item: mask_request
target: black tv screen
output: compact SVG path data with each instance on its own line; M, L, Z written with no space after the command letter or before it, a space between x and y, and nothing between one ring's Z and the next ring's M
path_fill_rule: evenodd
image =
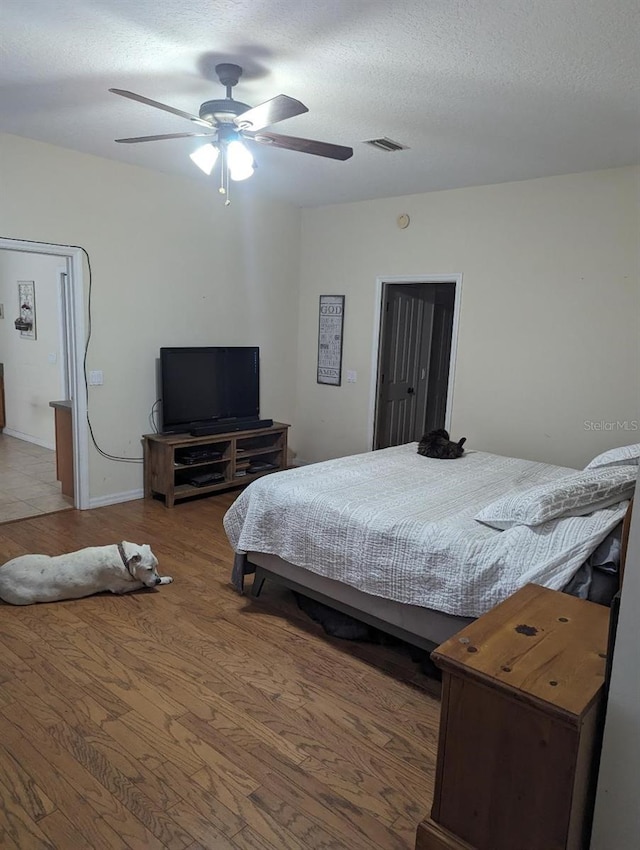
M259 417L259 347L179 347L181 348L160 348L161 395L162 401L162 432L181 432L190 430L192 426L222 419Z

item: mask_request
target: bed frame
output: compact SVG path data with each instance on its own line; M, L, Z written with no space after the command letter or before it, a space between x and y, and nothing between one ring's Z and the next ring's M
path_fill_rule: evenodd
M271 579L288 588L340 611L422 649L430 651L469 624L474 619L451 615L428 608L402 603L365 593L352 586L317 574L288 562L274 555L248 551L245 573L255 571L251 592L252 597L259 597L266 579ZM633 503L632 499L622 523L621 546L621 558L618 582L622 583Z
M251 591L252 597L259 597L265 581L269 578L288 588L340 611L422 649L430 651L471 622L473 618L458 617L424 607L402 603L365 593L352 586L327 578L285 561L273 555L249 551L247 555L247 569L256 568Z

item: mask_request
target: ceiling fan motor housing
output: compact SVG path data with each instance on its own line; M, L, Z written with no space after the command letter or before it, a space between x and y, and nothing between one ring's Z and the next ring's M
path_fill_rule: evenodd
M215 68L216 73L222 85L226 86L226 98L207 101L200 106L199 117L215 124L233 123L234 118L251 108L249 106L233 99L232 94L232 89L238 82L243 70L240 66L230 63L219 63Z
M214 123L233 123L234 118L251 109L248 105L232 99L218 99L205 102L200 106L199 113L200 118Z

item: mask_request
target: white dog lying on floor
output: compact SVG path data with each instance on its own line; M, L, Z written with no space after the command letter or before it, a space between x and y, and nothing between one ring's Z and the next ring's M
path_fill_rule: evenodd
M20 605L80 598L104 591L121 594L142 588L173 583L170 576L160 577L157 572L158 561L147 544L139 545L124 541L117 544L98 547L91 547L58 556L36 555L24 555L9 561L0 567L0 599L15 605Z

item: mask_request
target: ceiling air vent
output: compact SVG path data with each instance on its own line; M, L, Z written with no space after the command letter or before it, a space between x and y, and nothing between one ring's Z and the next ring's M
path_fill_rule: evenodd
M364 144L366 144L385 152L393 152L408 149L408 146L401 144L386 137L378 138L377 139L365 140Z

